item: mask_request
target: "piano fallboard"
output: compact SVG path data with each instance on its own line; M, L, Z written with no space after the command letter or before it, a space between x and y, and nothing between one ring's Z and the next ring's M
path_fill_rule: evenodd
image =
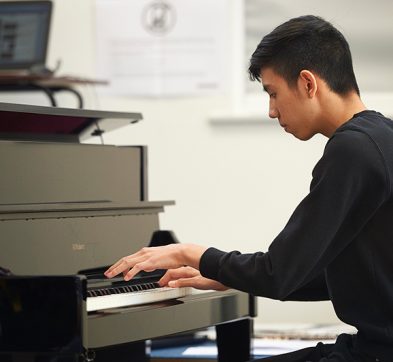
M153 203L154 208L138 206L125 208L118 208L113 205L109 205L105 208L87 209L70 207L53 211L49 211L44 208L40 211L29 210L12 208L8 213L0 214L0 249L4 251L0 255L0 266L9 269L16 275L73 275L84 269L108 266L121 257L132 253L149 244L152 234L159 229L158 214L163 207Z

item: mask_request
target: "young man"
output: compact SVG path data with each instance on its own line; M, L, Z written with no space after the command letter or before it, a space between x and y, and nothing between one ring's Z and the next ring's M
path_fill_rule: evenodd
M304 16L289 20L264 37L252 56L249 71L252 79L261 81L270 98L269 116L277 119L285 131L304 141L319 133L329 138L322 157L315 167L309 193L296 209L285 227L265 253L245 254L235 251L229 253L196 245L182 244L153 248L146 248L115 263L106 273L108 278L123 272L127 280L141 270L170 269L162 279L161 284L175 287L186 286L209 289L233 288L261 296L281 300L301 300L308 301L331 300L338 317L344 322L357 327L357 335L340 335L334 345L323 345L268 359L263 361L305 361L336 362L393 361L393 122L375 111L367 110L360 98L358 86L354 75L349 47L342 34L329 23L316 16Z

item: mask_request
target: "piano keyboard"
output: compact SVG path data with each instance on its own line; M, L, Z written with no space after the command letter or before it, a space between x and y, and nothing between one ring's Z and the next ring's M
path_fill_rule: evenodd
M192 288L181 288L159 287L158 283L151 282L153 283L146 283L133 285L105 288L88 290L87 295L87 311L90 312L113 308L116 308L128 306L133 306L150 303L182 297L192 293Z

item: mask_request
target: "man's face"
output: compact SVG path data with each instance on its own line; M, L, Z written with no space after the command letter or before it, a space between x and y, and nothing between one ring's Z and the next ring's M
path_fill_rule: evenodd
M300 140L308 140L318 132L315 128L313 105L305 90L301 86L300 82L290 88L285 79L276 73L270 68L264 68L261 72L261 80L264 90L269 94L269 117L278 119L280 125L284 128L286 132L290 133Z

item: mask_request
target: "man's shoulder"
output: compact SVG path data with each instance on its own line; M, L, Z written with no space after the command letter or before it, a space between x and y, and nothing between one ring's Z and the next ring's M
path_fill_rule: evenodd
M379 154L378 148L376 144L373 140L367 133L360 129L356 129L356 127L346 127L333 135L329 140L325 148L324 154L322 158L325 162L329 160L334 163L340 163L349 164L354 162L359 163L366 162L366 158L371 160Z
M389 179L393 180L393 154L392 150L393 138L393 121L376 112L368 111L355 117L337 130L327 143L324 154L321 160L323 165L334 165L342 170L362 169L371 174L373 170L377 169L386 175L387 173Z
M348 131L355 131L369 135L371 137L375 137L381 135L388 137L393 137L393 121L387 117L380 113L375 111L367 110L354 115L352 119L347 122L342 126L338 129L336 133L340 133Z
M391 148L391 144L393 143L393 121L380 113L373 111L364 111L356 115L350 120L340 127L330 139L327 146L332 147L336 147L348 149L358 149L360 152L365 151L370 147L379 149L380 152L384 152Z

